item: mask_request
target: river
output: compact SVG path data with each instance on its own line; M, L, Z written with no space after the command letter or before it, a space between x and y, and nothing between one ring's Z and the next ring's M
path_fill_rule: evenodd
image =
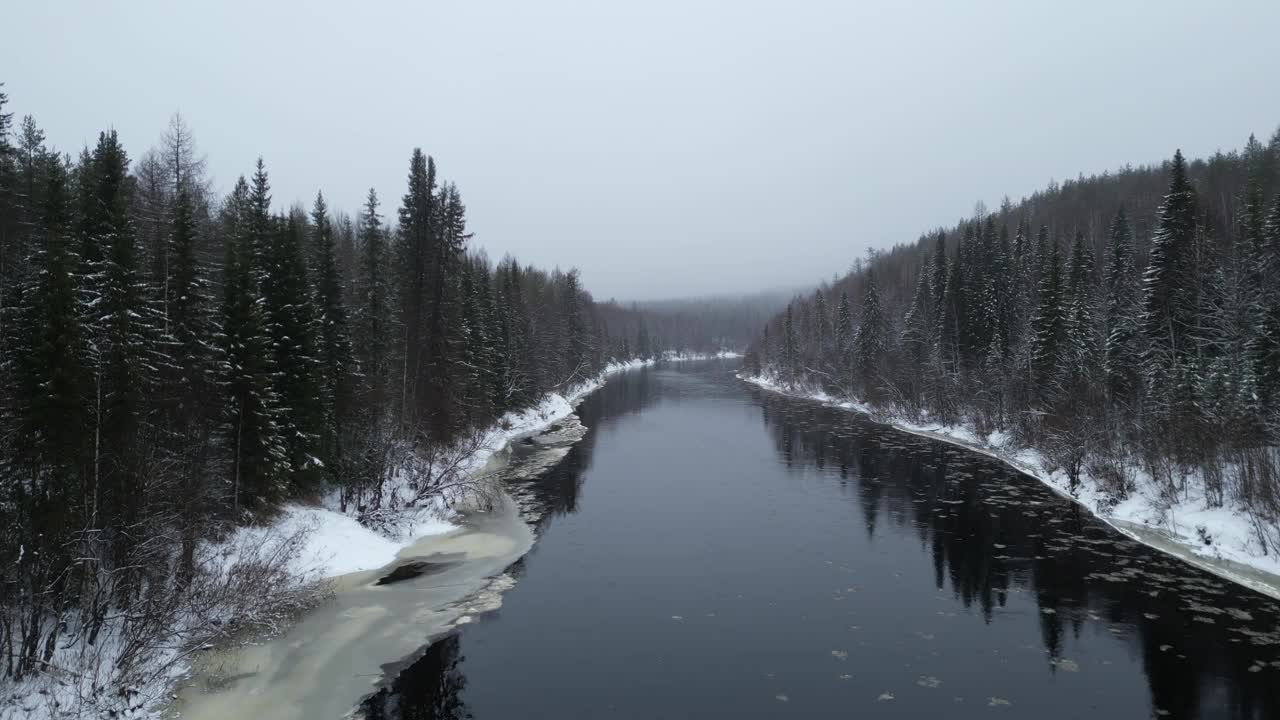
M368 588L356 603L342 593L317 627L360 621L324 654L326 676L287 691L264 670L248 686L234 677L219 696L258 695L260 716L288 716L298 692L328 697L303 717L354 704L358 688L385 687L361 703L356 714L373 720L447 718L774 718L779 717L1280 718L1280 603L1128 540L1036 481L984 456L872 423L856 414L769 393L736 380L732 360L663 366L620 374L583 402L578 413L589 431L549 472L508 480L516 509L473 517L474 526L504 540L463 574L494 577L482 602L462 601L468 622L432 626L392 608L352 612L379 603ZM354 636L374 632L397 635L376 662ZM434 574L391 585L398 597L434 592ZM347 643L363 654L350 663ZM259 667L288 655L260 657ZM513 524L531 529L524 542Z

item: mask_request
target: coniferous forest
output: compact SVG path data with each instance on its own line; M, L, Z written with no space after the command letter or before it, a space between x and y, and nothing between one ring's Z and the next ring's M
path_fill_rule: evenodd
M978 439L997 433L1020 447L1036 449L1076 487L1084 475L1099 483L1107 503L1118 503L1140 490L1168 507L1186 498L1246 513L1263 553L1280 551L1280 276L1280 130L1265 145L1251 136L1243 150L1190 162L1179 152L1158 166L1132 168L1063 182L991 212L980 206L957 226L869 256L838 282L796 299L764 327L747 358L750 371L791 386L815 388L865 402L881 415L969 428Z
M214 192L192 129L177 115L156 147L132 158L111 129L73 157L52 145L31 116L16 119L0 99L0 517L0 647L16 649L0 660L0 671L13 678L47 670L56 647L95 642L104 625L125 623L118 663L141 657L170 624L228 598L190 598L201 583L197 547L236 525L263 521L284 500L309 498L338 489L344 510L361 516L378 511L383 483L404 461L399 452L427 453L449 446L556 391L595 377L610 361L651 357L662 350L663 318L591 301L575 270L546 272L507 258L495 264L473 247L460 188L440 177L432 157L413 149L403 197L388 202L371 190L354 216L335 209L320 192L310 208L273 206L269 167L261 160L222 197ZM262 588L266 578L247 574L229 594Z

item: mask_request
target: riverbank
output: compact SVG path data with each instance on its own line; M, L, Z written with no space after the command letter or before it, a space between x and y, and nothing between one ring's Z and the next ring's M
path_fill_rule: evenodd
M264 528L242 528L230 542L233 547L253 537L290 535L299 530L305 531L304 543L291 567L299 578L322 579L381 567L394 560L401 550L428 537L443 536L457 529L458 508L466 508L474 501L473 488L464 485L447 496L436 496L428 503L398 506L389 517L383 517L378 529L358 523L353 512L343 512L336 490L323 497L318 505L286 504L275 524ZM572 414L577 403L616 374L665 362L682 362L741 357L735 352L700 353L667 351L661 358L641 359L610 363L595 377L573 385L561 393L548 393L540 402L523 411L508 413L473 442L466 457L461 459L460 474L472 478L491 474L500 468L491 464L514 442L547 429ZM408 487L415 479L402 471L389 480L383 494L389 497L408 497L414 492Z
M462 527L460 511L476 506L466 486L455 489L450 497L401 506L376 529L360 523L353 512L342 512L336 491L309 503L286 503L269 523L239 528L221 541L198 547L199 564L208 569L223 599L203 611L211 617L182 616L170 627L160 649L147 660L147 670L133 675L144 679L125 688L118 699L95 688L116 686L113 654L112 629L104 631L97 646L83 652L72 646L59 649L50 666L57 669L15 685L6 685L0 698L0 720L37 720L102 716L107 713L134 718L155 717L171 699L173 689L193 673L191 637L205 637L210 623L218 628L213 643L237 645L246 637L280 635L326 595L326 588L347 586L352 579L386 567L409 555L419 556L448 551L473 529ZM485 431L463 460L463 474L482 479L501 470L506 449L523 437L538 434L572 415L576 404L616 374L666 361L702 360L731 354L667 353L662 358L610 363L598 376L546 396L531 408L507 415ZM272 586L245 598L226 596L246 567L270 567ZM389 491L403 490L412 479L400 472L389 484ZM245 635L244 627L264 628ZM93 671L86 670L85 662L93 662ZM221 632L232 625L241 630Z
M1042 482L1061 496L1072 500L1123 535L1218 576L1280 600L1280 558L1261 547L1250 519L1232 508L1209 508L1202 495L1190 494L1171 505L1156 498L1141 478L1141 471L1134 468L1139 477L1135 491L1119 504L1110 502L1094 478L1083 472L1074 491L1066 472L1050 470L1044 454L1032 448L1015 447L1008 436L996 432L982 438L969 427L915 422L903 417L887 415L865 403L834 397L820 390L789 386L775 378L749 375L744 372L737 375L741 380L766 390L794 398L813 400L831 406L867 415L872 420L909 433L956 445L992 457Z

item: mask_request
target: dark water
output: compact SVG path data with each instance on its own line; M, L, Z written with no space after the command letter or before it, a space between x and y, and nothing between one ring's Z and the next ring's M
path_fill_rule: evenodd
M374 718L772 718L776 717L1031 718L1280 718L1280 604L1130 542L1033 481L983 457L869 423L854 414L758 391L732 378L733 363L705 363L626 373L584 402L579 415L592 430L558 467L526 488L547 511L537 522L540 540L514 571L520 580L499 610L433 645L391 688L365 703Z

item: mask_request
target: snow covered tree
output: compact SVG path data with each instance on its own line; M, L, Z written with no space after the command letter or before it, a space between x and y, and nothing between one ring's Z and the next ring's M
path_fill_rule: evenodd
M314 305L318 312L316 318L319 328L317 336L320 380L322 421L319 453L332 481L337 482L341 479L337 473L344 465L343 450L344 424L351 421L355 399L354 360L343 293L343 284L338 265L333 230L322 194L318 192L311 216L312 243L315 259Z
M224 446L230 449L231 483L230 494L233 513L242 507L254 509L278 501L287 490L287 457L280 424L281 410L275 384L275 354L267 330L263 304L256 280L259 274L254 262L258 256L254 244L254 201L247 183L241 176L227 201L223 213L223 233L226 250L221 325L222 331L218 338L222 361L220 381L227 394Z
M1166 368L1189 359L1193 351L1187 335L1197 310L1194 294L1193 259L1197 233L1195 192L1187 176L1185 161L1179 149L1172 162L1170 186L1159 212L1158 227L1152 239L1149 263L1143 281L1143 328L1148 344L1146 363L1150 369Z
M1133 235L1125 210L1121 207L1112 224L1110 238L1110 251L1107 257L1104 318L1105 338L1103 365L1107 390L1112 402L1122 405L1133 404L1139 387L1140 352L1138 342L1141 330L1139 319L1141 310L1138 281L1134 258Z
M360 222L360 294L357 314L356 349L368 395L368 401L373 407L384 408L388 397L387 391L391 362L390 354L394 339L391 315L392 292L385 234L378 211L379 203L375 190L370 188Z
M867 397L878 397L881 380L881 371L889 345L889 328L887 319L882 309L880 294L874 274L868 272L865 281L863 301L861 309L861 318L855 342L854 365L858 383Z
M1048 249L1042 268L1036 312L1031 323L1031 360L1036 396L1044 401L1056 396L1061 355L1066 341L1066 335L1069 321L1063 284L1060 244L1055 238Z
M274 220L266 257L269 263L264 273L261 288L267 331L275 361L274 388L281 404L280 426L290 470L290 479L296 492L314 489L323 473L320 445L324 419L323 397L324 393L320 354L317 350L316 317L312 303L305 255L304 218L292 213L288 218Z
M834 343L835 363L838 368L843 367L846 362L846 358L852 347L852 342L854 335L852 313L847 289L842 289L836 315L834 331Z

